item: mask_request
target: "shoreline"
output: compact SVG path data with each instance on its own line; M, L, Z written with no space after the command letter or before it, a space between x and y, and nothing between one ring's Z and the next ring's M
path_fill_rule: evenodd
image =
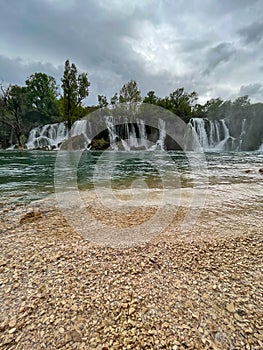
M223 202L221 197L205 205L198 220L188 233L180 232L180 226L186 212L186 207L177 207L174 219L164 232L141 244L124 249L104 246L83 238L71 228L51 198L1 213L0 270L1 274L0 295L2 312L0 316L0 341L1 349L139 349L261 349L263 345L262 331L263 307L261 296L262 286L262 208L259 197L257 202L252 191L250 200L245 201L237 196L233 188L232 197ZM111 210L107 208L103 210L92 197L93 213L109 224L109 219L116 223ZM131 226L151 215L150 207L139 207L131 215Z

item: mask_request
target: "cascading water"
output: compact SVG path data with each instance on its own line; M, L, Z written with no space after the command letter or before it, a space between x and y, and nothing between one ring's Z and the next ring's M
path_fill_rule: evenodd
M73 123L71 130L71 137L81 136L81 134L84 138L85 142L85 148L87 149L89 146L91 142L91 139L89 138L90 132L90 125L86 119L81 119L83 120L78 120Z
M127 119L121 118L118 119L120 123L116 125L114 117L110 116L105 116L105 127L108 131L110 144L110 148L115 151L122 150L128 151L133 150L165 150L166 128L165 121L161 119L158 120L158 130L153 130L146 126L144 120L138 118L134 123L129 123ZM231 136L228 128L224 120L210 120L203 118L192 118L189 123L189 134L186 135L186 142L191 140L200 144L204 150L240 150L246 131L246 121L243 120L241 133L240 137L236 139ZM41 127L37 127L31 130L26 145L28 149L59 149L61 144L68 138L68 132L64 123L56 123L54 124L48 124ZM72 126L71 131L71 137L83 136L84 142L81 144L84 149L88 149L91 142L92 135L91 131L92 126L88 119L77 120Z
M194 118L190 120L190 126L192 126L192 134L194 134L190 136L192 136L198 140L203 148L205 149L209 148L209 143L207 134L205 126L205 120L200 118Z
M147 136L144 120L140 119L137 119L137 123L139 131L140 139L140 147L147 149L148 148L147 143Z
M37 127L31 130L27 141L26 146L29 149L59 149L61 143L66 139L67 135L67 129L64 123L57 123L53 124L48 124L41 127Z
M209 120L205 118L192 118L189 123L192 130L192 137L198 141L204 150L212 150L210 149L219 150L226 150L224 149L230 150L235 147L235 139L230 135L229 130L226 124L224 119L216 120Z
M126 151L137 150L148 150L152 151L157 149L162 150L165 148L164 143L166 135L165 122L161 119L158 120L159 138L153 142L148 140L145 123L142 119L137 119L135 123L129 123L127 119L125 119L121 126L114 124L114 119L110 116L106 116L105 120L109 135L111 149L116 151L122 149Z
M244 119L242 121L241 133L239 139L239 145L238 149L239 151L242 150L242 144L246 134L246 121L248 120Z
M158 122L159 134L159 138L157 142L157 143L159 146L161 150L164 150L165 149L164 144L165 138L166 136L165 121L164 121L161 119L159 119Z
M117 133L116 132L114 122L114 118L111 116L106 116L105 118L105 122L108 130L110 142L110 145L111 149L117 151L118 149L117 141L118 137Z

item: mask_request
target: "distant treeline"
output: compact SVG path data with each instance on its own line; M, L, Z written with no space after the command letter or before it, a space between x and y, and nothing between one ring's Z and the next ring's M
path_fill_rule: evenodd
M119 92L116 92L109 101L105 95L98 95L98 104L94 106L85 106L84 103L89 94L90 82L88 78L88 74L83 72L79 73L75 64L66 59L64 73L61 79L60 89L54 77L38 72L27 78L24 86L12 85L6 86L1 82L0 107L0 147L5 148L13 144L23 148L30 130L36 126L63 121L70 129L73 122L85 116L98 109L102 109L105 114L109 113L121 103L126 103L131 106L147 103L162 107L174 113L187 123L192 118L225 119L233 137L240 135L243 120L247 119L247 127L251 136L247 141L247 149L254 149L263 142L263 103L251 104L247 95L238 98L233 101L229 100L225 101L220 98L211 99L204 104L199 104L197 92L186 92L184 88L177 88L165 97L158 97L154 91L149 91L143 98L136 82L132 80L123 85Z

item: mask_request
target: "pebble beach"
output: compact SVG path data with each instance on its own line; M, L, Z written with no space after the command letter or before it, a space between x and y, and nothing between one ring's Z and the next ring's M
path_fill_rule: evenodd
M104 246L85 239L69 225L52 199L48 202L41 201L28 205L6 205L1 208L0 223L1 227L0 286L1 311L0 318L0 349L7 349L188 349L263 349L262 251L262 209L259 202L250 203L229 201L223 205L219 200L216 205L205 206L193 228L188 232L180 232L180 224L186 215L186 206L176 208L176 215L165 231L139 245L123 248ZM156 211L155 207L147 206L133 211L124 224L129 226L144 220ZM102 210L93 203L92 212L103 220L110 220L112 225L119 224L107 209Z
M222 206L205 205L193 228L189 232L180 233L180 225L186 213L186 207L176 208L176 215L165 231L142 244L121 249L104 246L85 239L72 229L57 206L40 201L35 205L5 206L1 208L0 223L1 227L0 290L1 309L0 320L0 349L7 349L142 349L263 349L262 254L262 203L256 203L252 206L247 202L226 203ZM148 206L135 211L124 220L126 227L147 219L156 208ZM103 220L110 220L112 225L119 224L106 209L102 211L94 206L92 212Z

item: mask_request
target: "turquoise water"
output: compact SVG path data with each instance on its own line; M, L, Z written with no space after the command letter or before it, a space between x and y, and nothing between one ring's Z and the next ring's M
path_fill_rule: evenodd
M136 180L145 181L149 187L169 188L189 187L215 186L219 184L244 183L251 184L262 183L263 177L258 170L263 167L263 152L245 152L205 153L205 157L201 160L198 154L191 153L187 155L182 152L175 151L163 152L98 152L84 151L77 166L76 179L79 189L92 189L94 185L105 186L110 183L113 188L128 188ZM58 153L53 151L0 151L0 203L10 202L12 203L23 202L27 203L33 200L42 198L54 192L54 170ZM66 169L61 169L62 182L66 178L70 184L72 172Z

